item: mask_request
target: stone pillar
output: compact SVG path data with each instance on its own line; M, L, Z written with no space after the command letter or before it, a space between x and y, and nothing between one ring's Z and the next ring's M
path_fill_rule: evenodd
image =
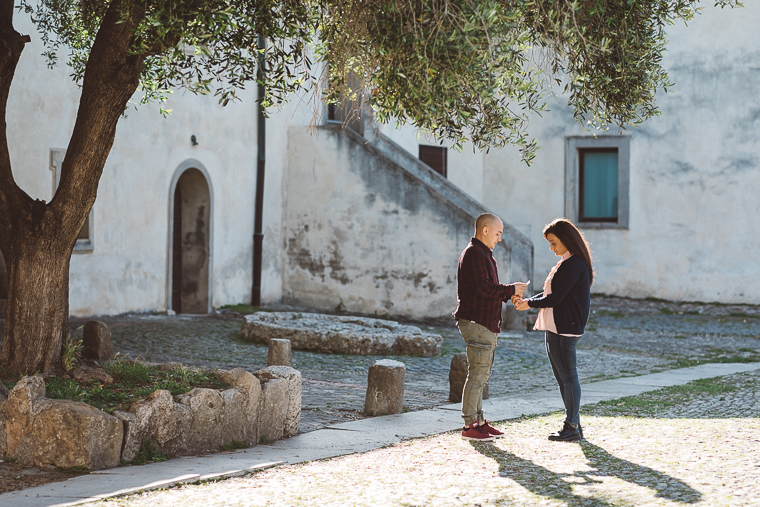
M461 402L464 385L467 377L468 369L468 362L466 353L460 353L453 356L451 362L449 376L450 391L449 396L449 401L454 402ZM486 383L483 392L483 399L489 399L488 383Z
M105 323L97 321L86 321L83 332L83 347L82 354L85 358L97 360L109 360L113 358L114 352L112 341L112 336L109 328Z
M268 341L268 349L267 366L283 366L292 367L291 341L287 339L279 339L275 338Z
M386 359L377 361L370 367L368 377L368 384L365 401L364 414L368 416L395 414L401 413L403 409L403 398L405 374L405 363Z

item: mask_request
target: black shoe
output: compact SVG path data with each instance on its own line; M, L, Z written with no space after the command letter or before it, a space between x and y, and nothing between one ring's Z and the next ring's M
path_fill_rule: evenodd
M579 422L578 427L578 429L580 437L581 440L585 440L583 433L583 430Z
M562 430L557 433L552 433L548 438L549 440L554 441L561 441L570 442L579 441L581 437L579 429L566 422L564 425Z

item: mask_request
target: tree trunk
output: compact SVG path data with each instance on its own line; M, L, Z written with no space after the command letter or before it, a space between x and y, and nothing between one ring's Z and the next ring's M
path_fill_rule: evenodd
M61 171L60 185L50 203L33 199L18 187L12 174L7 139L6 111L10 85L25 42L30 39L15 32L12 25L14 0L0 0L0 246L8 267L9 285L6 332L0 357L0 363L12 371L22 373L53 373L61 371L62 345L68 332L69 288L69 264L76 238L95 200L100 177L115 137L117 123L128 101L138 86L144 55L129 54L134 29L145 8L135 0L114 1L110 4L91 49L84 77L77 117Z
M9 275L9 292L5 338L0 356L0 363L12 371L32 374L38 372L51 373L60 372L63 345L68 332L68 316L69 264L71 249L61 245L61 238L47 237L51 234L41 234L15 243L6 259Z

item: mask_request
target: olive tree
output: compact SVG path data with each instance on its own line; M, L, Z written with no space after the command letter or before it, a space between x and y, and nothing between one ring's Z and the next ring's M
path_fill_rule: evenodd
M529 115L543 111L546 92L559 87L566 93L577 120L591 128L637 124L658 113L654 97L659 89L671 86L661 62L666 43L665 27L674 21L691 19L698 7L698 0L15 0L0 0L0 248L8 266L9 286L6 334L0 356L0 364L13 372L59 372L68 322L69 263L75 242L95 200L99 181L127 102L161 100L172 88L183 87L197 93L215 93L223 104L237 100L237 91L257 80L267 87L266 105L283 100L296 90L309 90L333 100L358 93L380 121L404 121L460 145L470 140L479 148L519 145L528 163L537 149L526 128ZM60 183L50 203L29 197L15 182L11 168L5 120L10 87L26 42L38 35L47 47L43 57L54 66L63 51L81 90L78 112L62 165ZM30 16L39 34L19 34L14 28L15 16ZM738 6L736 0L715 0L720 6ZM265 52L256 45L260 36L268 40ZM260 72L259 61L266 63L267 73ZM317 66L309 54L323 61Z

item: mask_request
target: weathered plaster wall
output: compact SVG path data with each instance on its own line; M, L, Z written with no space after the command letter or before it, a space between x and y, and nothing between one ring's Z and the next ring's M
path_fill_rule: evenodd
M664 63L676 85L672 93L657 95L663 115L623 134L630 136L630 227L626 230L585 229L585 234L592 244L597 278L593 291L628 296L685 300L760 303L760 286L750 282L760 276L760 262L750 240L760 234L760 198L760 104L756 87L760 79L760 45L756 35L760 17L760 4L747 2L744 9L720 9L704 2L705 11L686 27L681 24L668 29L670 40ZM536 246L536 287L556 260L539 231L553 218L564 215L564 137L571 135L589 135L572 122L570 110L560 102L551 103L552 112L532 121L530 128L542 147L532 167L520 163L514 150L491 151L486 157L484 203L530 236Z
M348 311L421 317L440 317L450 314L456 306L455 274L458 256L472 235L475 215L483 210L443 178L421 164L399 147L376 137L368 145L360 136L338 129L320 129L317 136L311 136L298 127L289 131L285 256L284 297L286 301L332 310L342 302ZM526 276L532 262L532 247L521 237L517 256L501 244L495 252L503 280L514 276ZM472 208L467 210L442 193L447 191ZM396 150L391 153L383 153L379 150ZM394 163L388 155L397 157Z

